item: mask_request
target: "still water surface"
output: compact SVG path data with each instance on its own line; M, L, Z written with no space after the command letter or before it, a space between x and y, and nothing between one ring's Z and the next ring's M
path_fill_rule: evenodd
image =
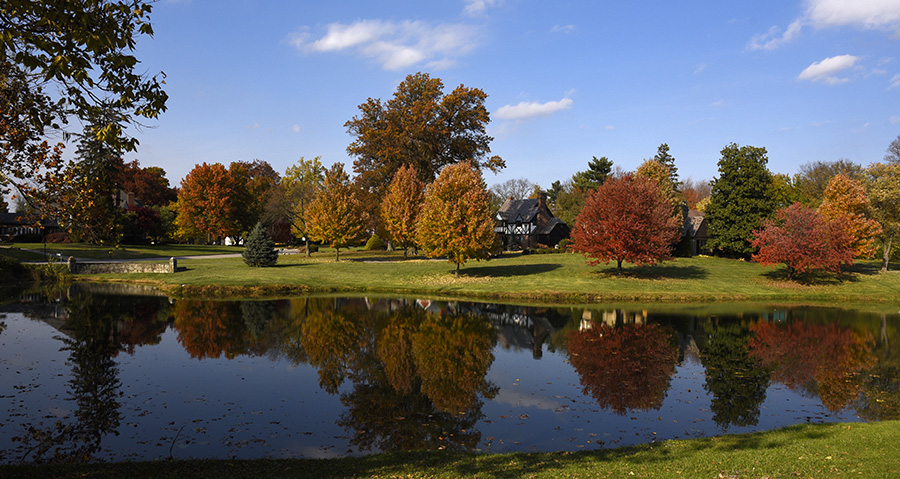
M862 421L900 418L900 314L869 313L832 307L741 305L542 307L392 298L303 297L276 301L196 301L147 296L101 294L72 290L63 298L34 297L0 309L0 463L181 458L331 457L400 450L541 451L594 449L680 438L764 430L805 422Z

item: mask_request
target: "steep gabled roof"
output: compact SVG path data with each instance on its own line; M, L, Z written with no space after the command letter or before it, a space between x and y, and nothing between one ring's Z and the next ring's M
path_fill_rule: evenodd
M498 212L498 219L507 223L514 223L519 222L526 223L533 222L539 210L539 199L529 199L519 200L507 199L503 204Z

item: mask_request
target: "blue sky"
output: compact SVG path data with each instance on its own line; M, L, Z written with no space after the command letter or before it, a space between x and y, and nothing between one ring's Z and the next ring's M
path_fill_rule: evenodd
M141 143L138 153L127 155L145 166L162 166L176 185L195 164L260 159L282 172L299 158L321 155L324 163L343 162L349 171L353 160L345 151L352 139L343 126L369 97L387 100L407 74L422 71L442 79L447 93L460 84L485 90L491 118L492 154L503 156L508 167L499 175L485 173L489 185L522 176L545 187L584 169L592 156L606 156L626 170L632 170L667 142L682 178L709 179L716 176L720 149L730 143L766 147L772 172L794 174L804 162L845 158L863 165L881 160L889 143L900 134L900 0L795 0L647 2L500 0L404 1L160 0L150 16L156 35L140 40L136 53L147 73L165 72L168 110L148 128L135 132Z

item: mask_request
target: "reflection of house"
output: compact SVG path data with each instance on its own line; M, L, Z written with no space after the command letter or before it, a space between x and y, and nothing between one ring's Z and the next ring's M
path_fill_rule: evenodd
M546 193L541 193L539 198L533 199L515 200L509 197L502 205L496 216L497 224L494 231L502 237L504 247L508 249L537 247L542 246L556 246L563 238L568 238L570 229L564 222L554 216L547 206Z

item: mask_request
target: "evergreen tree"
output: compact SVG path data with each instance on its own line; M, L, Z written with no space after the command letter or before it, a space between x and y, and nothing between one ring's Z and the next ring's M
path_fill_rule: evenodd
M255 267L268 267L276 265L278 254L274 247L274 242L268 232L267 228L260 222L255 225L246 242L245 249L242 254L245 263L250 266Z
M670 180L677 191L680 183L678 179L677 168L675 165L675 159L669 153L669 147L665 142L658 147L657 154L652 158L669 169Z
M613 162L606 157L597 158L595 155L588 164L588 169L584 171L578 172L572 178L573 184L585 192L589 190L595 189L605 182L612 169Z
M765 148L742 146L732 143L721 151L722 156L718 163L719 177L712 180L712 188L709 205L706 210L710 238L707 244L710 249L727 256L748 258L755 250L749 241L752 232L760 227L761 220L772 216L776 208L772 175L767 168L767 158Z

